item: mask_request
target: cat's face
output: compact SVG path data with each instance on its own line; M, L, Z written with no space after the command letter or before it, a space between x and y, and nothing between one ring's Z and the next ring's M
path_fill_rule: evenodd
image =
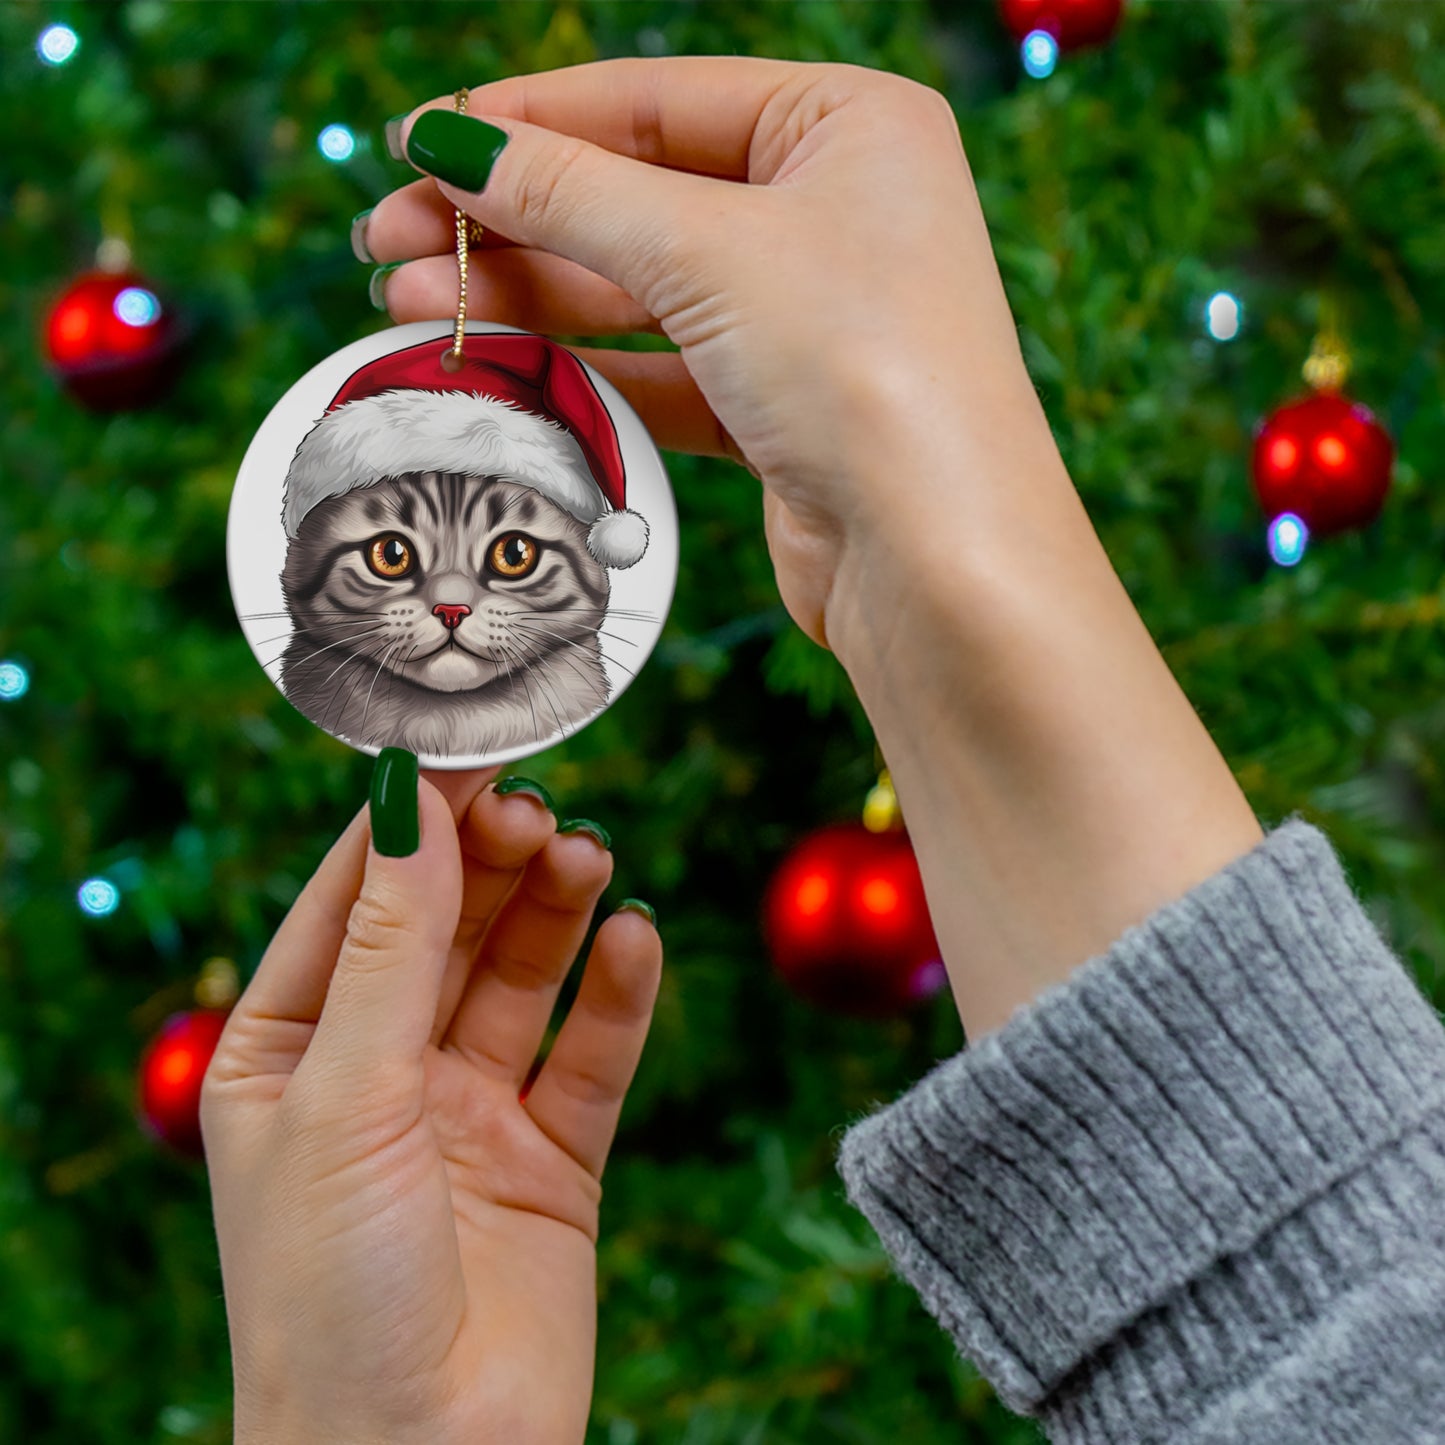
M312 665L326 671L352 655L374 663L381 677L388 672L441 693L468 690L523 671L540 656L566 649L601 625L609 594L607 571L586 549L586 526L528 486L489 478L420 472L385 481L319 503L305 516L289 546L281 581L287 604Z

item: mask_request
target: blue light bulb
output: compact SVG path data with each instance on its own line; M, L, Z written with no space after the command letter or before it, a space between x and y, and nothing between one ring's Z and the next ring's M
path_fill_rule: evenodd
M22 664L9 660L0 662L0 701L8 702L17 700L27 693L30 683L29 674Z
M1288 567L1296 565L1303 558L1309 538L1308 528L1302 519L1293 513L1285 512L1273 519L1268 530L1268 547L1272 560L1279 565Z
M80 908L88 915L94 917L105 917L114 912L120 903L120 892L114 883L102 877L95 877L85 881L78 890L77 897Z
M1021 44L1021 55L1023 66L1027 74L1036 79L1046 78L1055 71L1059 55L1059 46L1054 36L1047 31L1040 29L1029 33Z
M138 328L150 325L159 319L162 308L157 297L147 289L136 287L127 287L118 294L113 304L113 311L117 318L127 325Z
M318 137L318 147L324 157L335 163L343 162L351 158L356 148L355 136L348 127L338 124L325 126Z

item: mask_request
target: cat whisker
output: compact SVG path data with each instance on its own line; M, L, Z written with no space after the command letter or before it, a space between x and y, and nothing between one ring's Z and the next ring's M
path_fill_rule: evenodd
M295 628L289 633L278 634L272 637L254 642L253 646L264 646L294 635L311 632L326 633L333 629L349 626L358 627L376 626L372 620L365 620L350 624L336 622L325 623L318 627L310 628L305 627Z
M620 621L645 623L656 621L655 614L635 613L607 608L540 608L538 609L526 609L514 615L553 617L576 616L605 618L614 618Z
M594 676L590 676L566 654L556 654L557 660L567 665L576 676L586 685L591 688L594 694L605 704L609 695L607 689L598 683Z
M316 616L334 615L346 617L375 617L384 615L381 610L371 611L352 609L329 609L307 608L307 616ZM295 614L288 609L274 612L262 612L238 614L240 620L261 620L279 618L294 618Z
M337 715L336 726L340 726L341 719L345 717L352 697L359 683L364 677L366 664L371 659L354 656L348 656L326 679L322 686L348 665L355 664L357 669ZM332 703L346 684L344 677L331 696L323 713L320 725L328 731L326 720L330 713Z
M536 675L536 680L552 713L559 732L563 731L563 725L556 706L559 696L558 691L552 680L540 673ZM564 712L568 711L564 700L561 707Z
M391 693L397 679L404 670L412 655L421 644L417 642L409 649L399 668L392 672L389 677L386 698L388 709L391 702Z
M526 673L525 661L518 654L518 660L520 668L518 679L521 683L525 695L527 699L534 726L534 740L540 743L541 739L540 726L537 720L535 709ZM505 644L500 644L505 654L507 650Z
M552 712L558 732L563 731L563 725L552 700L540 674L533 672L531 680L536 681L548 707ZM525 662L520 653L515 653L519 664L525 667ZM542 742L539 728L537 734L537 741ZM505 651L508 645L501 644ZM524 686L526 681L526 675L524 671ZM534 727L536 722L534 710Z
M371 698L376 683L391 656L400 651L402 644L398 642L384 655L378 665L377 670L368 693L359 730L359 738L363 740L366 736L366 723Z
M346 708L358 682L364 675L365 669L362 660L349 655L327 680L349 664L357 664L357 669L338 714L336 726L339 727L340 721L346 715ZM332 707L337 698L341 696L342 690L347 684L344 676L329 697L318 723L325 731L333 731L328 722Z
M636 647L641 646L642 644L601 628L583 624L585 630L596 635L610 637ZM521 615L535 617L545 617L560 614L565 609L537 609ZM514 613L513 617L519 615Z
M262 662L263 668L267 668L284 665L290 649L288 645L276 658ZM293 670L299 672L310 659L326 649L318 649L316 653L311 654L297 662ZM353 641L359 641L369 633L360 635L362 636L346 640Z
M533 623L518 623L513 618L513 624L526 634L529 630L535 635L541 635L563 644L575 647L591 656L587 649L575 640L539 627ZM636 671L628 667L610 654L599 648L596 654L633 677L637 675Z
M354 644L363 638L386 630L384 626L377 626L370 631L340 639L310 653L296 663L297 668L308 665L317 657L336 646ZM279 661L285 658L284 651L282 657Z

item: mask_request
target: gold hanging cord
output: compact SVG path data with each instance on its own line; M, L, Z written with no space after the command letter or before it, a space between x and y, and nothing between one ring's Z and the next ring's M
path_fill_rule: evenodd
M463 351L467 306L469 244L480 244L484 233L482 226L458 209L455 213L456 247L459 281L459 297L452 348L443 354L442 365L445 370L454 372L460 369L464 361ZM454 93L454 108L459 113L466 114L469 98L469 89L461 88Z

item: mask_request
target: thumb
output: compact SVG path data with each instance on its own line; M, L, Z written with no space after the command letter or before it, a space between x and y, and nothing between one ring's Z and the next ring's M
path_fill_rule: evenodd
M316 1071L331 1087L341 1081L357 1089L398 1081L418 1068L434 1026L448 954L455 937L462 901L462 863L456 827L448 799L430 783L419 779L417 757L403 750L387 748L378 757L372 785L369 840L361 893L352 908L316 1029L298 1073Z
M676 282L710 239L697 220L747 202L747 187L649 164L509 116L464 115L438 106L420 111L401 130L401 149L407 161L436 179L440 190L457 208L519 244L535 247L576 262L621 287L655 315L676 313L690 298L675 296ZM658 301L662 285L669 287L666 301Z

